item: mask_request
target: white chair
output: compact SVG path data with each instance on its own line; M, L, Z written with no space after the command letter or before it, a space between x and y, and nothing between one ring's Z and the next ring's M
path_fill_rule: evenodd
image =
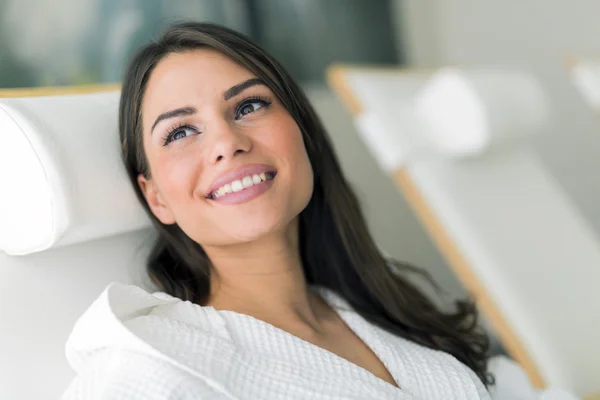
M465 286L477 299L481 309L511 356L523 366L532 382L538 387L559 386L584 396L600 392L600 240L535 154L527 147L527 136L543 128L548 112L543 92L534 78L522 72L499 69L467 69L446 68L428 71L409 71L391 68L379 68L334 66L329 71L329 82L351 111L361 136L384 171L391 176L448 262Z
M110 282L115 281L138 284L150 288L141 268L153 236L148 221L134 196L120 162L116 120L119 91L84 95L77 92L108 89L83 87L70 90L68 95L37 97L41 94L58 94L54 90L0 91L0 96L32 96L22 98L0 99L0 168L0 348L0 399L37 399L58 398L74 375L64 356L64 344L75 321Z

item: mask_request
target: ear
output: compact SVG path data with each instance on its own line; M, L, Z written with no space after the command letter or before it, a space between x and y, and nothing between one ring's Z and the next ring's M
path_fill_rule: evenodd
M137 181L149 207L152 212L160 222L166 225L174 224L176 222L173 214L166 203L152 179L146 179L142 174L138 174Z

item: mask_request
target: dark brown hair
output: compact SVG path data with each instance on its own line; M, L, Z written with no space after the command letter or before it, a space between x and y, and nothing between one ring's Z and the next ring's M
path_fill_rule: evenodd
M477 312L473 302L457 301L453 313L442 312L425 294L409 281L410 275L422 277L432 283L428 274L420 269L383 257L369 232L357 198L344 176L325 129L301 89L275 59L248 38L232 30L212 24L187 22L173 25L156 41L145 46L135 55L127 69L122 88L119 116L119 126L123 160L136 194L158 231L158 238L149 256L146 270L154 283L162 290L181 299L203 304L209 295L211 262L200 245L187 236L177 224L163 225L151 212L137 183L137 177L140 173L149 178L151 173L142 145L141 104L150 75L158 63L170 53L185 52L200 48L209 48L219 51L260 78L278 98L294 119L300 128L314 174L314 190L308 205L299 215L300 253L307 283L328 288L344 298L364 318L390 332L430 348L447 352L471 368L486 385L493 380L487 373L488 337L477 325Z

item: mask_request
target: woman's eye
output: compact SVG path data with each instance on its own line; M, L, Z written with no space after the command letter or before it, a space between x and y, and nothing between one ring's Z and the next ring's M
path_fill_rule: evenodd
M194 134L198 132L193 128L188 126L184 126L176 129L170 132L167 137L165 141L165 146L169 144L170 142L178 140Z
M244 116L251 113L256 111L261 108L265 106L266 103L263 101L253 101L244 104L239 108L237 113L236 115L236 119L242 118Z

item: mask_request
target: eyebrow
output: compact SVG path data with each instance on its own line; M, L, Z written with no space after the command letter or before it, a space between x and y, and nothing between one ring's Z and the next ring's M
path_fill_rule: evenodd
M257 85L266 85L264 81L258 78L252 78L243 82L232 87L223 93L223 97L225 101L226 101L235 96L239 94L248 88Z
M223 93L223 97L225 101L226 101L239 94L245 90L253 86L258 85L266 85L264 81L258 78L251 78L230 88ZM197 109L193 107L183 107L163 113L158 116L152 126L151 130L151 134L158 123L164 120L173 118L181 116L185 116L195 114L197 111Z
M159 115L153 124L151 130L151 134L158 123L164 120L169 119L180 116L196 114L197 110L193 107L183 107L177 109L166 112Z

